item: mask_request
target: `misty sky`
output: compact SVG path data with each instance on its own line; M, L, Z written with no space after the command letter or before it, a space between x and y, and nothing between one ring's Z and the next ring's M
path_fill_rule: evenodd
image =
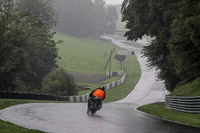
M112 5L117 4L122 4L123 0L103 0L107 3L105 4L114 4Z

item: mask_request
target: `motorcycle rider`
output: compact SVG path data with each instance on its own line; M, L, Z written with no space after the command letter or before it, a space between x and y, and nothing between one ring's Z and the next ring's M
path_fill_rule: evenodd
M90 93L89 95L88 104L88 109L90 105L92 101L92 100L100 98L99 99L101 100L97 100L98 110L102 108L102 101L105 99L106 95L105 88L103 87L99 87L101 88L97 88ZM91 110L86 111L88 112Z

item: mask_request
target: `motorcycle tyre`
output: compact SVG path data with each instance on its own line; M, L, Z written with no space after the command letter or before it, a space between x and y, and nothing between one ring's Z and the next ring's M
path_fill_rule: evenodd
M94 110L93 108L91 111L91 114L95 114L96 112L95 108Z

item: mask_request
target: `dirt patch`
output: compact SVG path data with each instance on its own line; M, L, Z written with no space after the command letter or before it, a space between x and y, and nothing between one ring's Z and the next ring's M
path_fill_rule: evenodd
M87 83L98 84L102 84L103 82L104 81L108 79L110 77L106 76L104 75L106 74L90 74L86 73L74 72L66 71L71 74L72 74L75 80L75 82L82 83Z

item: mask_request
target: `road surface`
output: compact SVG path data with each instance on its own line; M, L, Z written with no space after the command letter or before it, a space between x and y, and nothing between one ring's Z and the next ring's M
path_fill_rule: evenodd
M188 126L173 123L165 121L155 117L153 117L135 110L138 106L154 102L163 101L166 93L164 86L162 81L157 81L156 76L157 72L153 69L148 68L146 65L146 59L141 57L140 53L140 49L136 49L130 46L124 44L117 40L113 40L114 43L122 47L130 49L135 50L139 62L141 66L142 73L141 78L135 88L126 98L116 102L108 103L104 104L102 109L94 115L89 115L86 113L87 105L86 103L35 103L18 105L10 107L5 109L0 112L0 118L6 121L8 121L20 126L28 128L35 129L47 132L60 133L199 133L200 129Z

